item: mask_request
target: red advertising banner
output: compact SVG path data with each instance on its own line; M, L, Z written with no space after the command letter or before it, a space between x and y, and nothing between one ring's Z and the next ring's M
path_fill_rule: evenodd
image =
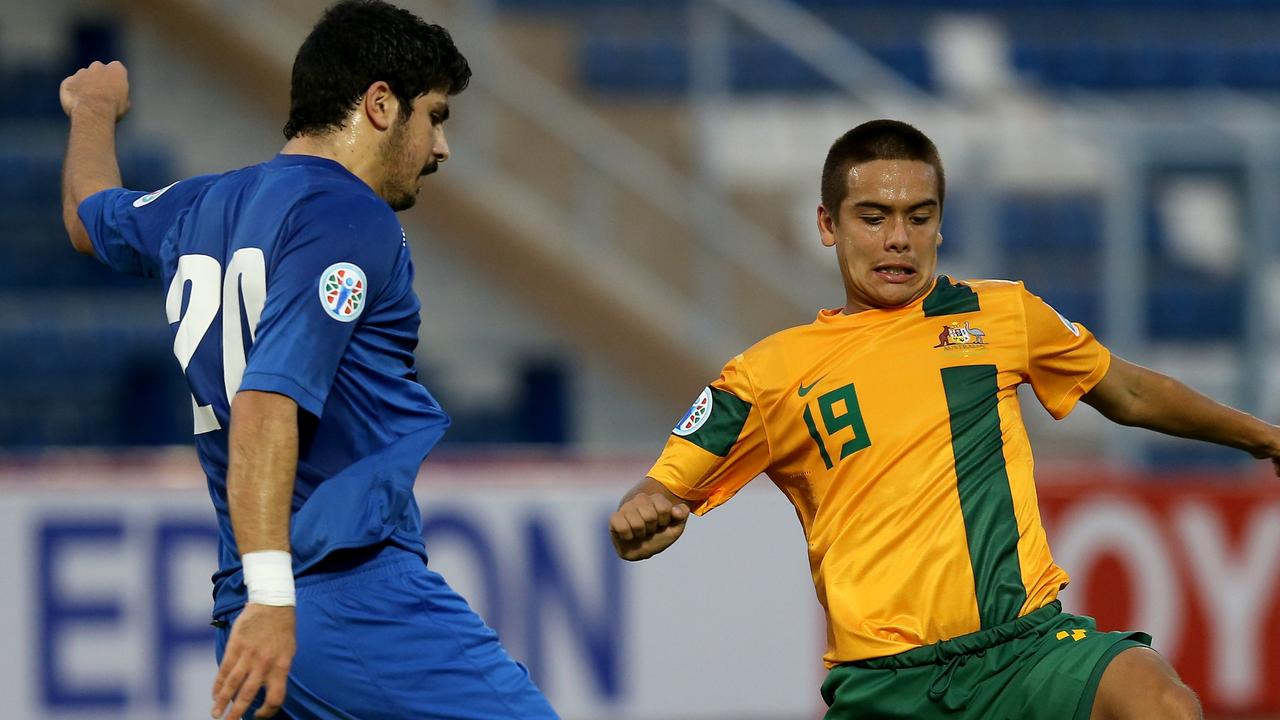
M1039 483L1041 506L1055 560L1069 572L1073 580L1061 597L1068 611L1094 616L1101 629L1136 629L1152 634L1155 646L1174 664L1184 680L1198 692L1207 712L1220 716L1280 713L1280 479L1258 480L1207 474L1202 476L1116 477Z

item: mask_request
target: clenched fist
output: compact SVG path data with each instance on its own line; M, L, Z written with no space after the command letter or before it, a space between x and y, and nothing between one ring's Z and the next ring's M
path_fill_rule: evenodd
M121 62L115 61L105 64L96 61L62 81L60 88L60 99L63 110L69 117L78 111L90 108L99 112L108 113L118 122L130 109L129 90L127 70Z
M664 494L643 492L628 498L610 518L610 533L617 554L624 560L633 561L646 559L664 550L676 541L684 531L690 512L689 507L683 503L674 504Z

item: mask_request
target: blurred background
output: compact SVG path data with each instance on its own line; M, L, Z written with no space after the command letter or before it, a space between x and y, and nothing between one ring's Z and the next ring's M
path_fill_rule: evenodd
M659 451L671 426L723 362L761 337L844 303L833 253L819 245L814 218L822 159L831 140L862 121L887 116L913 122L938 142L949 175L941 270L956 277L1016 278L1123 356L1174 375L1216 398L1273 421L1280 411L1280 3L1271 0L461 0L397 2L448 28L476 71L470 88L452 101L451 161L426 183L418 207L403 214L424 306L419 375L455 420L420 480L432 556L536 674L565 718L819 718L823 627L805 567L803 538L784 500L761 478L741 499L699 522L678 549L640 567L614 562L602 534L607 512ZM93 60L123 59L129 67L134 109L118 130L124 184L149 191L188 176L267 160L282 146L292 55L326 3L307 0L0 0L0 258L7 282L0 290L0 527L7 614L22 625L0 658L7 717L185 717L202 710L213 668L208 616L212 518L190 442L190 408L156 283L119 276L70 250L61 225L59 175L67 125L56 96L60 79ZM1217 718L1280 718L1280 491L1261 464L1240 453L1115 427L1085 407L1060 424L1034 408L1026 416L1041 467L1042 505L1056 557L1076 578L1063 601L1109 626L1147 628Z

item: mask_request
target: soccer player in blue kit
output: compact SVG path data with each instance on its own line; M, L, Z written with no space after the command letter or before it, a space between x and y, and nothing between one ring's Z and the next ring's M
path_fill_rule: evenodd
M59 95L71 123L63 183L64 220L73 246L121 272L162 280L176 355L191 389L196 445L221 530L219 568L213 579L219 668L213 690L212 717L363 718L556 718L522 665L509 657L494 634L426 563L419 511L412 490L420 465L447 428L450 419L416 379L414 360L420 309L405 235L393 212L413 206L423 178L450 157L444 132L449 97L465 89L471 70L445 30L378 0L345 0L328 9L300 48L293 69L287 143L276 158L241 170L191 178L150 193L123 190L115 153L115 125L130 108L125 66L95 63L63 81Z

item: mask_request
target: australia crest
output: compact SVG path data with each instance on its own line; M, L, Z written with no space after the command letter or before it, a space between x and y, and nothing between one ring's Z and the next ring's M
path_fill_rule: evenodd
M953 322L946 325L939 335L939 341L935 348L951 348L956 347L966 349L975 349L979 346L985 345L986 334L980 329L972 326L967 320L966 322Z

